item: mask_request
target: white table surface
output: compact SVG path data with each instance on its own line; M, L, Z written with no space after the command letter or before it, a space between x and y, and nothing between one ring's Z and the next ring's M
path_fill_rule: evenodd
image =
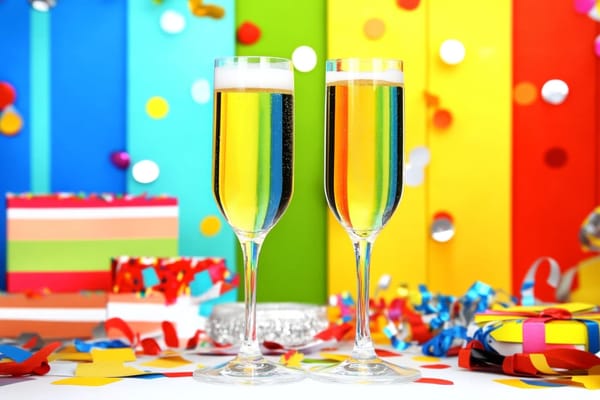
M181 400L220 399L330 399L334 400L357 399L371 400L380 399L469 399L487 400L491 399L514 400L549 399L600 399L600 390L591 390L575 387L555 387L527 389L508 386L493 380L516 378L511 376L470 371L457 367L457 357L443 358L436 362L425 362L412 359L421 354L415 351L405 353L400 357L386 357L386 360L405 366L420 368L423 377L446 379L452 381L454 385L437 385L417 382L383 385L347 384L333 384L318 382L308 378L296 383L259 386L210 384L198 381L191 377L143 379L129 377L107 385L99 387L55 385L51 383L72 374L76 364L62 361L51 363L52 368L48 375L32 377L12 378L0 378L0 400L24 399L31 400L81 400L112 399L116 400L139 399ZM231 356L215 356L185 355L193 363L185 366L161 371L193 371L199 363L207 366L219 364L227 360ZM428 369L419 367L429 363L444 363L452 367L444 369ZM134 366L148 359L139 358L136 362L126 364ZM319 356L308 354L307 359Z

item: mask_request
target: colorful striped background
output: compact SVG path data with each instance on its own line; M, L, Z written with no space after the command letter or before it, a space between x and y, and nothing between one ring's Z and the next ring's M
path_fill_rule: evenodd
M517 292L526 270L539 256L553 256L566 269L588 255L581 251L576 235L582 221L598 202L600 62L593 52L593 40L600 32L599 23L575 11L573 0L463 1L428 0L408 1L313 0L301 2L234 0L213 1L227 9L224 21L190 18L182 35L166 35L157 25L161 10L154 2L108 2L95 0L78 4L61 2L49 16L30 12L25 1L0 1L0 32L1 60L0 79L9 81L18 89L17 108L27 123L17 137L0 137L0 192L75 190L168 193L181 199L180 250L185 255L225 256L233 266L240 250L228 227L212 238L199 235L197 223L207 216L219 215L210 192L211 104L192 103L189 94L191 80L211 78L212 57L225 54L265 54L288 57L300 44L314 47L318 58L317 67L309 73L296 72L296 162L295 191L290 208L266 240L260 263L259 299L323 302L327 294L355 289L354 265L351 242L327 209L323 192L323 65L326 57L369 56L399 57L405 60L407 153L417 146L428 146L432 157L423 186L407 187L399 209L374 246L372 278L391 273L394 285L427 283L432 290L461 294L477 279L502 290ZM135 161L149 157L161 165L161 179L151 185L140 185L105 161L109 152L127 148ZM457 234L447 243L432 242L429 231L433 216L440 211L452 214ZM545 103L538 92L545 81L556 78L566 80L571 90L566 103L556 106ZM467 47L465 61L453 66L444 64L437 55L442 41L457 38ZM254 45L235 44L235 28L248 20L261 28L262 38ZM160 95L169 101L170 112L162 121L149 119L144 108L149 97ZM436 106L427 104L425 94L439 98L439 106L452 112L452 124L444 130L431 122ZM538 97L527 106L514 101L515 87L524 82L532 84ZM566 163L557 169L546 164L547 152L566 156ZM167 2L184 14L187 1ZM553 292L546 287L538 295L551 301ZM5 242L0 239L0 259L6 255ZM5 216L0 212L0 231L5 231ZM79 87L92 94L81 97ZM0 272L0 288L6 285Z

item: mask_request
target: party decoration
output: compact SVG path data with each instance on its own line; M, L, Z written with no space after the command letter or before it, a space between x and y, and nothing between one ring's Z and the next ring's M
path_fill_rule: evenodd
M33 353L9 346L0 346L0 360L5 358L11 361L0 361L0 377L5 376L43 375L45 375L50 369L47 359L49 355L61 346L61 342L53 342L48 344L35 353Z
M563 148L559 147L552 147L545 152L544 157L544 161L546 165L552 168L561 168L567 163L568 157L566 152Z
M384 35L385 31L385 24L382 19L377 18L373 18L366 21L364 25L363 30L365 35L368 39L375 40L380 39Z
M131 162L131 159L129 153L125 151L116 151L111 153L110 157L111 163L117 167L117 168L122 169L124 170L128 168Z
M514 88L514 100L517 104L525 106L534 103L537 99L538 94L538 90L534 84L530 82L525 81L523 82L519 82Z
M29 0L29 2L31 6L35 11L44 12L48 12L48 11L56 6L56 0Z
M441 129L445 129L449 127L452 123L453 118L452 114L449 110L440 108L435 111L433 115L433 124L436 128Z
M14 104L16 97L16 92L13 86L8 82L0 81L0 111L9 105Z
M200 232L207 237L214 236L220 232L221 228L221 220L215 215L205 217L200 224Z
M225 12L224 8L219 6L210 4L206 5L203 4L203 0L189 0L188 3L190 10L192 14L198 17L210 17L216 19L224 18Z
M420 0L397 0L396 2L398 6L399 7L406 10L412 10L416 9L419 5L420 4Z
M600 351L600 312L597 306L581 303L561 303L557 304L534 306L516 306L505 308L495 307L475 315L474 321L481 327L474 337L481 337L486 349L490 349L502 355L508 355L516 353L541 353L549 349L578 349L596 353Z
M23 123L22 117L20 115L13 106L7 106L4 110L0 112L0 133L10 136L16 135L22 129Z
M454 39L446 39L441 45L439 51L439 56L443 62L449 65L454 65L458 64L464 60L466 54L466 50L462 42L458 40Z
M162 30L167 33L171 34L175 34L179 33L183 31L186 25L185 17L176 11L172 10L167 10L162 13L160 20L160 25Z
M9 338L19 338L25 331L33 332L45 338L63 338L68 334L74 337L91 338L95 329L106 317L107 294L103 292L88 293L84 292L64 293L38 293L25 292L12 294L0 295L0 337Z
M309 46L304 45L296 48L292 55L292 61L294 65L295 69L301 72L308 72L312 71L315 67L317 63L317 56L315 50Z
M12 292L34 290L49 289L53 292L70 292L82 290L107 290L111 288L110 258L124 254L160 254L166 256L175 256L178 251L178 199L166 196L98 194L80 194L64 193L48 195L36 195L24 193L16 195L10 193L7 197L7 266L8 290Z
M566 82L559 79L552 79L545 82L541 90L541 95L544 101L550 104L554 105L558 105L563 103L566 99L569 93L569 88Z
M251 45L256 43L260 39L261 35L261 31L259 27L253 23L248 21L243 22L237 30L237 41L245 45Z
M160 119L165 118L169 111L169 105L167 101L162 97L158 96L154 96L149 99L146 104L146 111L148 115L152 118L156 119Z
M132 175L133 179L139 183L144 184L152 183L159 178L160 172L159 166L155 162L151 160L143 160L136 162L133 166L132 171Z
M455 233L455 229L453 220L452 215L446 212L439 212L434 215L433 221L431 225L431 238L435 241L440 243L444 243L450 241L454 237Z
M211 97L211 91L209 82L205 79L198 79L192 84L191 91L191 95L194 101L200 104L204 104L210 101Z

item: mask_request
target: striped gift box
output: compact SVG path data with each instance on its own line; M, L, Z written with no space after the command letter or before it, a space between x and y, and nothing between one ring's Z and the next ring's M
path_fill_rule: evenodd
M178 252L178 202L176 198L165 197L96 195L81 196L58 195L7 195L7 284L9 292L34 291L45 289L55 292L71 292L83 290L111 290L111 258L122 254L135 255L175 256Z
M0 337L17 337L24 333L35 333L44 338L93 338L93 330L106 319L107 294L103 292L79 293L55 293L40 295L32 295L23 293L0 295Z

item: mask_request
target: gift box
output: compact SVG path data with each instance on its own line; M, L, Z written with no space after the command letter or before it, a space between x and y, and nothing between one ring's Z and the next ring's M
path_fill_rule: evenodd
M162 196L158 197L136 196L53 194L55 195L8 195L7 200L7 288L9 292L33 291L46 289L55 292L74 292L82 290L111 290L111 258L123 254L173 256L178 254L178 202L176 198Z
M46 339L87 338L93 337L93 332L106 318L107 293L103 292L79 292L81 293L15 294L8 294L0 295L0 337L14 338L26 333L37 334Z
M503 355L509 355L519 353L536 353L555 348L566 348L584 350L594 353L600 352L600 311L597 306L584 303L565 303L563 304L532 306L517 306L506 308L495 308L475 315L474 321L479 326L473 337L484 343L485 346Z

